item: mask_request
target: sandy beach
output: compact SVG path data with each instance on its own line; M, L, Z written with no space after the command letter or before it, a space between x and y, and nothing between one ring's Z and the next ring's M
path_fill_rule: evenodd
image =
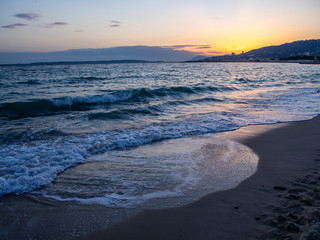
M226 137L238 140L251 148L259 155L260 159L258 170L253 176L244 181L237 187L231 190L214 193L204 197L195 203L183 207L163 210L147 210L132 218L99 232L94 233L80 239L227 239L320 239L320 189L319 182L320 160L320 118L318 117L310 121L299 122L284 124L280 126L251 126L232 133L227 133Z
M76 203L60 202L43 198L29 194L4 196L0 201L0 239L7 239L141 239L312 239L320 239L320 233L320 186L319 182L320 162L320 116L312 120L282 124L249 126L235 131L217 134L220 137L237 141L250 147L259 157L258 171L252 176L233 189L210 194L191 204L176 208L152 210L135 210L121 211L96 205L81 205Z
M11 0L1 2L0 49L0 240L239 240L320 240L320 48L319 16L320 0L247 1L243 0L155 1L78 1L74 0L62 1Z

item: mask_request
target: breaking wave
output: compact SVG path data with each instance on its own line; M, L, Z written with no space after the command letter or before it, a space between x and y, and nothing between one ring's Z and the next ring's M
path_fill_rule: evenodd
M133 104L141 102L150 102L154 100L169 99L178 99L183 97L186 95L195 95L203 93L209 93L234 90L233 88L223 87L224 88L208 87L174 87L153 89L143 88L128 90L115 91L100 95L78 96L72 96L49 99L36 99L28 101L18 102L4 103L0 105L0 117L5 118L21 118L56 114L60 112L71 111L83 111L91 109L97 105L109 104L123 102L128 102Z

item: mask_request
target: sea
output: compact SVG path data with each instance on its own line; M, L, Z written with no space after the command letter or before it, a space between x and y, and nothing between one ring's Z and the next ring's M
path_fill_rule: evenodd
M259 124L270 124L311 119L320 113L320 65L288 63L115 63L111 64L56 64L0 65L0 200L7 195L33 194L59 201L74 201L84 204L100 204L110 207L133 207L154 199L185 198L189 196L199 197L206 193L234 187L255 172L258 164L258 156L249 148L239 143L215 137L216 133L235 130L245 126Z

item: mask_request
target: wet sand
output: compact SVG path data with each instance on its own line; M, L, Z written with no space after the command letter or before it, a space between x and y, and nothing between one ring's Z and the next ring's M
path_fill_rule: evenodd
M260 239L318 239L320 231L320 134L320 116L310 121L306 121L284 124L253 126L242 128L236 131L216 134L220 137L235 140L248 146L258 154L260 159L257 172L252 176L233 189L210 194L191 204L182 207L154 210L118 210L96 205L83 205L71 202L59 202L43 198L30 194L5 196L0 201L0 239L71 239L75 238L90 239Z
M189 205L177 208L157 210L146 210L134 217L112 226L102 231L97 232L80 239L200 239L312 239L320 239L320 116L310 121L297 122L288 124L282 124L279 129L277 125L270 126L271 130L267 131L269 126L250 126L239 131L227 133L225 137L238 140L253 149L260 157L258 171L251 177L244 181L234 189L210 194Z

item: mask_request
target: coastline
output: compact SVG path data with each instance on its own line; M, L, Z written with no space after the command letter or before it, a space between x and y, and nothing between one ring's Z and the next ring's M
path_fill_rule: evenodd
M241 133L232 136L255 151L260 158L257 172L233 189L210 194L189 205L177 208L154 210L146 210L131 218L104 230L91 234L79 239L225 239L295 239L299 238L306 239L316 239L319 235L319 196L320 186L318 182L320 167L320 115L311 120L285 124L281 124L280 128L271 125L271 129L251 137ZM257 126L250 126L242 129L250 133ZM263 128L268 129L268 125L264 125Z
M312 234L320 232L312 225L313 216L320 215L315 207L320 205L312 194L318 194L319 186L315 181L320 171L320 115L312 120L297 122L266 125L254 125L241 128L235 131L213 134L219 137L234 140L250 147L260 158L257 172L233 189L210 194L191 204L176 208L140 211L141 209L122 211L97 205L84 205L71 202L60 202L28 194L6 196L0 200L0 213L2 217L0 223L0 239L71 239L75 238L86 239L269 239L279 239L288 236L294 238L303 234ZM300 224L296 223L297 218L301 220ZM112 218L117 220L111 222Z

